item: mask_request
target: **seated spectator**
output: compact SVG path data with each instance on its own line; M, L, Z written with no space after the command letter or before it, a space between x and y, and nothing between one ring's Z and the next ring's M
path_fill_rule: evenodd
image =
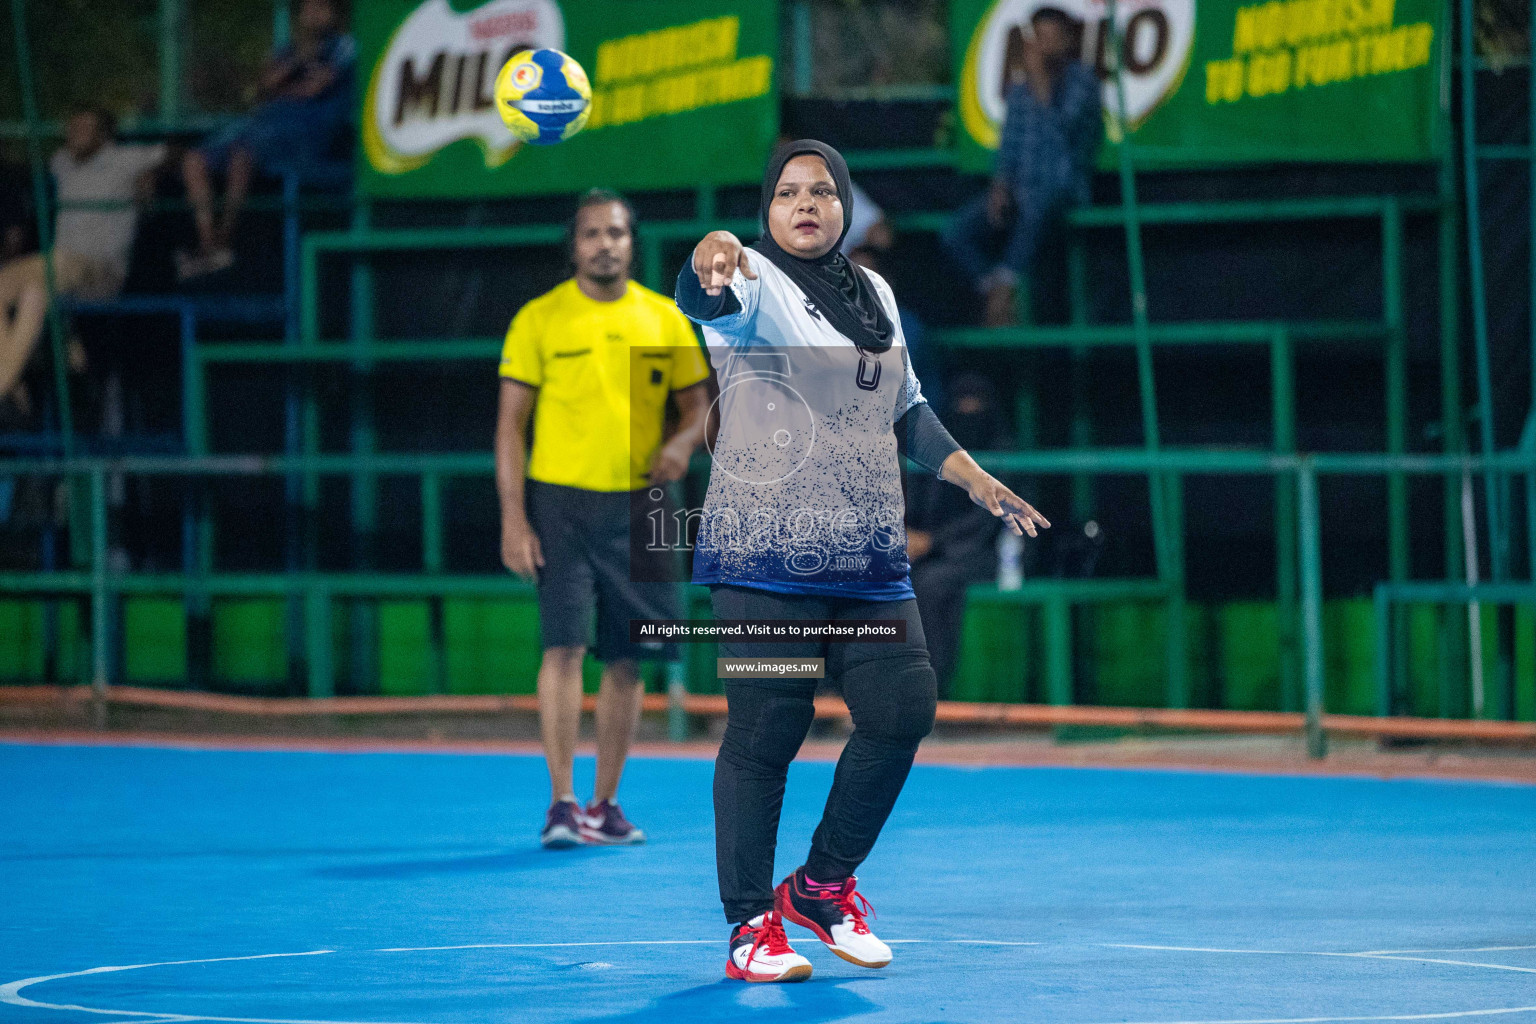
M995 578L997 567L996 543L999 523L989 511L972 503L964 491L937 480L932 474L912 475L906 478L907 496L906 529L912 582L941 699L947 698L959 654L965 607L965 591L969 584ZM942 410L942 420L961 447L974 452L1011 448L993 382L978 373L960 374L952 385L953 401Z
M54 293L93 302L114 299L124 284L138 217L137 201L147 197L166 152L165 145L119 145L114 141L115 121L111 114L98 109L75 113L66 121L64 146L53 156L50 166L55 181L59 206L52 255ZM8 403L13 417L27 419L30 399L18 385L23 371L40 338L48 307L47 277L42 253L16 257L0 267L0 403ZM84 358L81 350L72 345L71 362Z
M994 175L988 192L963 206L942 236L945 248L986 298L986 325L1007 326L1013 323L1018 279L1028 271L1045 233L1069 207L1088 202L1093 162L1103 132L1099 83L1094 72L1072 55L1075 33L1073 19L1058 8L1038 8L1031 18L1032 33L1022 36L1018 49L1017 78L1010 76L1005 118ZM1006 232L1001 261L988 262L987 242Z
M178 255L178 275L182 280L228 268L233 262L232 238L254 174L299 173L326 155L340 127L348 123L352 113L355 49L352 37L342 32L337 0L299 0L294 41L271 54L257 82L257 108L184 157L183 170L188 199L193 208L198 238L198 251ZM215 219L212 175L217 172L226 176L226 191L222 218Z

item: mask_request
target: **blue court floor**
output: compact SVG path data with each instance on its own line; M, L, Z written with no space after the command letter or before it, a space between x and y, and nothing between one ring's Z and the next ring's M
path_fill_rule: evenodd
M918 767L860 881L897 956L889 969L870 972L839 961L798 928L789 933L817 970L806 984L754 987L722 980L726 926L715 898L708 761L634 760L625 779L624 807L654 838L643 848L542 852L535 841L547 794L541 760L520 756L255 752L0 744L0 1024L92 1021L155 1024L185 1021L342 1022L827 1022L1290 1022L1420 1020L1536 1021L1536 788L1489 784L1068 769ZM779 858L781 872L799 863L831 777L831 764L797 764L791 777Z

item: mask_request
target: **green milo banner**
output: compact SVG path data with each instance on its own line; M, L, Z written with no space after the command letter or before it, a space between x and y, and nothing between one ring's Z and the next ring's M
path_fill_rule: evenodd
M1125 114L1133 129L1138 158L1168 166L1281 161L1421 161L1437 157L1440 145L1442 0L1121 0L1115 6L1122 44ZM1108 139L1120 138L1119 106L1108 59L1107 7L1101 0L951 0L955 66L960 69L957 96L961 167L975 171L989 170L1004 118L1006 86L1018 76L1019 57L1034 11L1049 6L1066 12L1076 24L1081 58L1101 74ZM1106 145L1100 160L1113 155Z
M776 136L777 4L772 0L727 0L711 4L668 0L358 0L353 18L358 45L361 110L360 185L368 194L384 197L477 197L571 191L597 186L644 189L757 181ZM521 144L506 130L493 106L492 89L496 74L512 53L541 46L564 50L585 67L593 89L593 110L586 128L573 139L551 147Z

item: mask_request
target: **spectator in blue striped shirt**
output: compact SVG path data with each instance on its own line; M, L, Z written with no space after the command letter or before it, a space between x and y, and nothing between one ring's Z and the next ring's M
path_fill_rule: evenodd
M1103 131L1099 82L1094 72L1072 55L1080 34L1072 17L1057 8L1041 7L1033 13L1029 31L1011 39L1006 112L994 175L989 190L962 207L943 234L944 247L986 298L987 326L1007 326L1013 322L1017 284L1033 262L1042 236L1068 207L1088 202L1093 162ZM988 243L1007 233L1000 260L989 260Z

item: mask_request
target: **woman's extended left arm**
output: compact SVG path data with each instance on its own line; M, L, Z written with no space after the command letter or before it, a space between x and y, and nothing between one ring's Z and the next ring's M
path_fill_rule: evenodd
M969 453L962 449L954 452L944 460L939 472L939 479L952 483L966 491L973 502L1001 518L1015 534L1027 534L1031 537L1038 536L1038 528L1049 528L1051 524L1045 517L976 463Z
M1003 520L1017 534L1027 533L1032 537L1037 536L1037 528L1048 528L1051 524L1031 506L979 466L971 456L957 444L920 393L919 386L904 352L903 359L907 364L906 396L909 401L895 427L899 451L937 476L966 490L972 501Z

